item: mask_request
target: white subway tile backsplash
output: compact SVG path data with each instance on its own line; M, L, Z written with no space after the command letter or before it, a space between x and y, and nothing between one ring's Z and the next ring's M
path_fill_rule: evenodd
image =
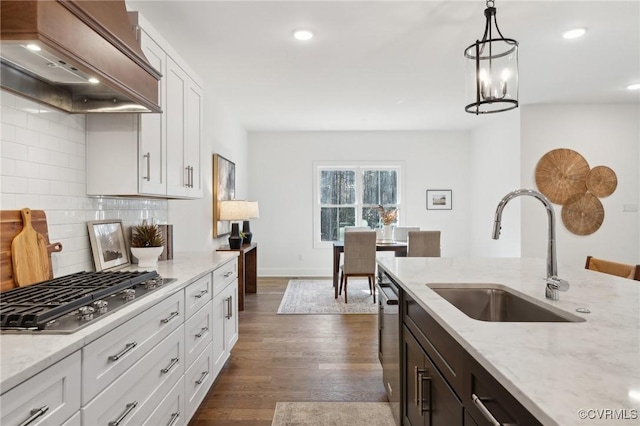
M28 160L29 152L29 147L18 143L2 140L1 143L1 154L3 158L7 158L19 160Z
M46 211L50 241L63 243L62 253L51 253L54 277L94 268L87 228L87 221L110 219L122 219L126 238L130 239L130 227L139 224L145 219L166 223L168 218L168 204L166 200L90 197L86 196L86 118L82 115L72 115L63 113L0 90L1 115L0 120L0 207L4 210L15 210L26 207Z

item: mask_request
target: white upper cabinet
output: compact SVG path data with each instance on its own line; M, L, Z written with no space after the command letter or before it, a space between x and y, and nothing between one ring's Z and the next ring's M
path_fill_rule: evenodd
M159 103L163 110L162 114L101 114L87 115L87 195L152 196L166 198L202 198L201 154L203 99L202 85L198 77L162 37L142 16L138 15L141 45L143 51L148 60L163 76L159 85Z
M167 129L167 193L171 196L196 198L202 196L200 157L201 143L202 90L194 80L172 59L168 57L167 64L166 82L167 92L167 108L165 112Z

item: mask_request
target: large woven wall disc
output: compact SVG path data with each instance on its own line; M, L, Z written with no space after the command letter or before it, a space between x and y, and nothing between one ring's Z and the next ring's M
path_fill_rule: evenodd
M577 195L583 194L587 191L586 184L586 178L589 171L589 166L586 160L578 152L568 149L555 149L545 154L539 161L536 167L535 174L536 186L551 202L564 205L568 200Z
M575 235L588 235L594 233L602 225L604 218L604 209L602 204L597 197L589 193L586 193L581 195L577 195L564 205L561 212L563 222L566 228Z
M606 166L597 166L590 170L586 179L586 186L590 193L598 197L605 197L611 195L617 187L617 177L614 171L610 168Z

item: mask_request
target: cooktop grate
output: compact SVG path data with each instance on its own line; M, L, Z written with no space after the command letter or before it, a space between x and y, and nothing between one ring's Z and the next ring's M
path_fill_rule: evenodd
M161 278L156 271L104 271L100 272L80 272L57 278L29 286L12 289L4 292L0 296L0 327L5 328L33 328L42 329L51 321L77 309L144 282Z

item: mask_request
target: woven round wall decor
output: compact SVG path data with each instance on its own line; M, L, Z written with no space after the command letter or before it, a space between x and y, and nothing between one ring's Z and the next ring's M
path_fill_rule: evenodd
M586 160L577 152L570 149L561 148L550 151L543 156L539 161L535 170L535 178L537 187L551 202L563 205L576 195L583 194L587 191L586 182L586 178L590 169Z
M598 197L605 197L611 195L617 187L617 177L614 171L610 168L606 166L597 166L590 170L586 179L586 186L590 193Z
M602 204L598 198L590 193L586 193L581 195L576 195L563 206L561 212L562 220L566 228L575 235L588 235L597 231L602 224L604 219L604 209Z

